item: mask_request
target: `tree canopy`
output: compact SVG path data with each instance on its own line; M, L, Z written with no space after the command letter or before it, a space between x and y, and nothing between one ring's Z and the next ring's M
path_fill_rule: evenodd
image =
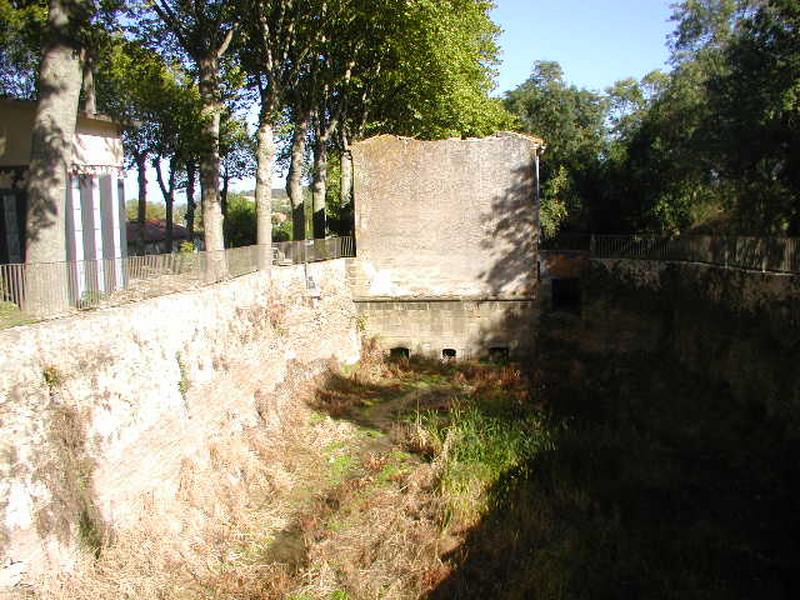
M637 81L629 78L615 83L602 93L578 89L565 83L558 64L537 62L528 81L506 95L506 107L519 117L522 129L544 136L548 144L543 173L543 224L547 234L561 227L608 232L633 231L708 231L754 234L800 235L800 83L800 6L791 0L685 0L674 5L675 30L670 39L673 67L670 73L654 72Z

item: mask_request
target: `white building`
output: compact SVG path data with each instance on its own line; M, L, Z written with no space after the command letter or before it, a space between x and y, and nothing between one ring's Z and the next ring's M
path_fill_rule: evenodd
M123 177L123 152L119 126L107 116L78 114L72 160L72 175L65 199L66 214L65 259L78 263L70 283L72 298L81 298L86 289L109 291L124 286L123 258L127 255ZM25 259L25 235L26 213L25 180L30 159L32 131L36 107L35 103L0 98L0 263L22 263Z

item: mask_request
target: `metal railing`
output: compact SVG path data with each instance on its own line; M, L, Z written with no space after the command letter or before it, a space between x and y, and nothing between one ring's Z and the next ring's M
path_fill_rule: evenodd
M555 238L542 245L543 249L560 250L586 249L595 258L619 258L679 262L691 262L769 272L786 273L800 273L800 238L725 236L694 235L671 237L648 235L585 235L581 236L568 236L563 240Z
M29 264L0 264L0 328L45 317L60 316L82 309L115 305L194 288L251 273L259 270L260 249L257 245L227 249L218 253L203 252L137 256L98 260ZM350 237L274 243L271 250L273 264L278 267L354 256L354 240ZM269 250L265 258L269 261Z

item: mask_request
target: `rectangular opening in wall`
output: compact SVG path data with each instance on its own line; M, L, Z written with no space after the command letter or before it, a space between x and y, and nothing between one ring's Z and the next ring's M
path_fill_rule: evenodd
M582 301L582 296L580 282L579 278L557 278L552 280L552 306L553 310L557 310L573 312L580 312Z
M410 352L408 348L404 347L397 347L390 349L389 358L395 360L401 360L410 358Z

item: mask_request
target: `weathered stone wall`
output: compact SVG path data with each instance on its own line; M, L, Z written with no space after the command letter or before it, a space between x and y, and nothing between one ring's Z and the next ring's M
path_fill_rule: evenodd
M410 354L427 356L433 358L442 358L444 349L456 350L456 359L479 359L489 357L491 349L505 349L510 357L526 356L533 350L534 327L538 312L537 302L531 300L511 301L495 300L435 300L397 301L391 300L360 300L356 302L363 329L369 338L375 337L385 349L406 348Z
M535 199L535 156L541 142L518 134L505 133L482 139L423 141L384 135L353 145L354 171L355 222L358 253L355 295L360 296L406 297L529 298L535 296L538 214Z
M586 280L584 317L602 326L608 324L607 339L615 340L615 323L620 319L635 320L642 325L635 339L619 339L619 344L627 350L669 351L689 369L731 389L737 397L793 419L800 415L800 371L797 367L800 356L800 275L765 273L695 264L624 260L594 260Z
M254 274L202 289L0 332L0 585L7 585L46 569L66 569L105 532L134 525L143 512L168 512L178 494L187 461L200 470L212 460L214 443L243 436L252 428L278 426L291 394L286 394L287 378L320 373L329 359L352 362L360 356L356 314L346 282L344 260L309 265L310 273L322 288L319 299L308 296L302 267L274 269L272 286L264 275Z

